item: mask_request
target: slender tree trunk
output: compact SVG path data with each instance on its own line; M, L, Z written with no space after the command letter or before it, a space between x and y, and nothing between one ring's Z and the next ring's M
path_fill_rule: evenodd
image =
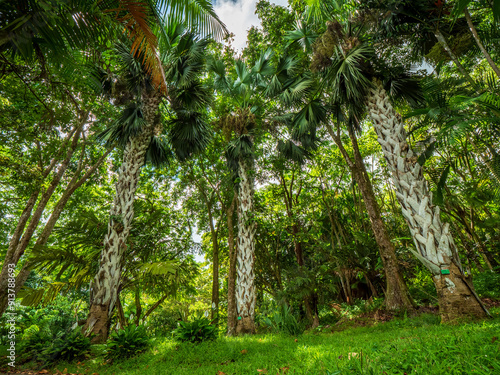
M235 193L231 205L227 211L228 242L229 254L228 288L228 312L227 323L228 329L227 336L233 336L236 332L237 311L236 306L236 259L237 249L235 248L233 219L235 206L237 200L237 196Z
M133 205L141 168L145 162L145 156L153 135L155 125L158 121L157 114L161 98L158 94L149 95L143 92L143 115L145 123L139 133L130 137L124 150L123 161L118 174L118 180L116 184L116 194L110 212L110 219L108 225L108 231L104 239L104 248L101 254L100 265L91 287L90 311L84 329L86 336L94 335L92 342L99 343L106 341L109 331L110 319L116 302L118 286L120 281L123 257L134 214Z
M38 190L33 193L29 199L22 213L8 247L6 256L0 274L0 316L4 312L7 307L8 300L7 296L8 272L9 267L16 266L26 250L31 240L42 217L44 211L47 205L59 184L70 163L73 155L79 145L82 129L88 119L89 112L82 112L78 123L71 133L71 137L67 137L63 143L64 148L71 139L71 142L66 151L65 157L62 161L47 188L42 194L37 205L36 203L39 195L40 191ZM44 171L42 177L47 177L56 165L56 157L51 162L50 166ZM17 285L17 292L21 287L23 285ZM36 204L36 209L31 215L32 211Z
M476 91L478 86L460 62L458 58L451 49L448 44L444 36L437 27L434 33L435 37L454 63L457 68L463 76L471 85Z
M359 149L356 137L352 131L348 131L354 151L354 162L345 149L340 138L339 134L335 134L331 126L327 126L328 131L339 148L350 169L352 174L358 185L360 190L369 216L372 229L378 246L386 280L385 303L388 310L413 309L413 302L409 294L408 289L402 275L396 255L394 246L391 242L384 223L382 219L378 203L376 199L370 179L366 171L362 156Z
M142 313L142 309L140 297L140 289L138 288L136 288L135 293L135 302L136 308L135 321L135 325L139 325L140 320Z
M378 295L378 294L373 284L370 280L367 273L365 271L364 275L368 285L371 291L372 295L372 297L377 297Z
M254 270L255 224L252 217L253 209L254 179L252 175L252 162L247 160L239 160L239 176L240 180L238 190L238 223L237 256L237 276L236 297L237 315L236 334L255 333L255 324L254 319L256 298L254 278L255 280Z
M432 204L432 197L416 157L406 141L406 133L401 118L394 110L380 80L374 79L368 102L368 111L384 153L396 190L396 195L401 206L417 249L414 253L431 272L437 291L442 321L448 321L467 315L485 317L487 312L479 299L472 286L465 278L457 250L449 230L449 225L441 223L439 207Z
M492 69L498 77L499 79L500 77L500 70L496 64L495 64L490 55L485 48L480 39L476 29L473 23L469 12L467 7L465 7L464 12L467 23L476 42L483 55Z
M143 321L144 322L154 310L160 306L167 298L169 294L168 293L164 295L156 302L150 307L141 319L141 321Z
M119 294L118 292L117 299L117 313L121 329L125 328L127 326L127 322L124 313L123 308Z
M102 163L112 150L110 149L101 156L98 160L82 177L78 179L78 174L75 175L68 185L60 198L57 202L41 233L38 237L34 245L34 248L45 246L64 208L74 192L89 178ZM31 271L31 262L25 262L20 271L16 277L15 290L15 296L17 296L19 292L24 285ZM6 311L8 300L0 293L0 317Z
M216 319L218 322L219 302L219 253L218 232L215 228L213 223L212 206L207 201L207 205L209 220L209 224L211 233L213 253L212 255L213 259L212 266L212 301L211 318L212 320Z

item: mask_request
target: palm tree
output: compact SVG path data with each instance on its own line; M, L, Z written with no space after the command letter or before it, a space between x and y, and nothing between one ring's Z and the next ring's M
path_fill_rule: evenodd
M238 225L236 261L237 266L236 299L236 308L237 320L234 331L227 334L255 333L255 325L254 320L256 296L255 292L254 273L255 224L252 219L254 192L254 178L253 174L254 156L254 145L259 120L256 104L259 104L259 85L264 77L270 75L268 56L263 57L258 61L262 63L259 70L258 64L250 70L243 61L237 60L234 65L234 71L235 79L227 75L223 61L211 61L209 65L211 71L215 76L215 88L220 92L233 98L232 106L226 110L232 111L220 119L220 124L226 139L229 143L227 147L226 156L229 166L236 176ZM228 327L234 327L231 323Z
M236 324L230 321L228 335L255 332L254 314L255 310L254 260L255 244L255 224L253 219L254 205L254 169L255 145L264 128L265 119L276 121L284 119L272 115L268 108L270 98L282 103L294 103L300 100L305 90L309 89L309 80L296 74L296 61L285 55L274 64L272 62L274 55L270 49L259 56L254 65L250 69L241 59L235 62L233 71L228 75L223 61L212 60L209 65L214 77L215 87L220 94L230 96L233 100L223 108L226 114L220 117L220 127L228 142L226 153L228 164L235 176L237 192L238 234L236 246L237 277L236 294ZM279 151L287 156L302 160L305 153L303 149L292 142L279 140L277 145ZM303 142L307 142L309 134L299 134ZM291 116L283 116L287 119Z
M201 0L121 0L99 1L77 0L69 2L63 2L56 0L48 0L42 4L35 0L3 1L0 6L2 17L0 21L0 52L4 60L0 64L12 62L4 55L19 56L26 60L39 59L42 65L47 59L64 60L65 64L71 64L71 49L88 49L88 40L112 41L124 32L130 41L130 52L135 57L142 56L145 71L149 74L154 85L165 92L166 88L165 73L158 54L158 37L154 31L156 25L161 24L168 18L169 22L182 22L191 29L196 29L204 36L212 34L220 40L227 32L226 26L217 18L210 1ZM66 22L70 17L74 22Z
M121 0L101 2L81 1L62 2L53 0L42 3L32 0L5 1L0 4L0 12L2 16L0 23L0 70L4 73L19 70L17 64L37 59L42 69L40 77L51 80L49 61L63 62L65 66L74 66L82 60L74 58L74 50L84 50L87 54L100 49L97 42L89 47L89 40L113 40L124 31L129 40L128 48L132 56L142 56L144 72L150 76L154 90L145 90L143 102L148 104L143 112L151 121L160 99L153 91L160 91L162 95L166 94L166 76L158 52L159 40L153 31L156 24L166 18L172 25L182 19L188 25L207 35L211 32L220 37L227 30L214 13L211 3L206 1L185 1ZM51 195L51 187L36 209L33 220L27 225L39 195L39 190L30 197L20 218L0 275L0 285L7 285L8 274L7 264L17 264L33 234L46 204ZM38 244L46 241L59 214L52 217ZM137 143L149 143L146 136L134 138L133 147L143 147ZM30 271L23 267L18 285L22 285ZM6 299L0 291L0 310L4 309ZM55 181L61 177L65 168L59 168ZM28 229L21 244L19 240L26 225ZM54 164L44 172L48 175L56 165ZM24 82L36 97L46 106L36 95L27 82ZM74 133L70 133L66 143L72 139ZM80 129L75 134L76 139L80 137ZM134 162L141 165L140 158ZM75 22L66 22L70 18ZM82 118L82 127L86 120ZM152 146L160 146L154 142ZM47 108L52 116L52 111Z
M165 76L171 87L167 98L169 102L167 120L170 125L168 139L162 135L163 126L159 107L164 97L164 91L155 86L141 59L135 59L126 44L120 43L117 48L117 54L123 68L122 72L127 89L134 99L128 104L122 116L113 127L109 128L102 136L110 142L116 141L124 148L122 165L119 170L115 196L110 212L110 217L99 269L92 285L90 313L85 328L86 333L96 335L93 340L97 342L105 340L108 334L109 320L116 302L122 264L123 255L134 214L133 206L141 168L149 160L155 165L161 165L170 155L169 145L181 160L200 150L205 146L208 136L208 127L202 120L200 111L207 103L207 93L197 79L203 68L204 51L208 42L206 39L198 40L193 33L184 33L182 27L172 23L164 41L160 41L160 46L166 45L165 51L160 57L165 67Z
M339 85L336 93L326 98L328 104L321 103L318 99L312 100L308 106L310 117L302 121L306 123L311 121L317 125L324 124L328 133L339 149L350 170L353 177L360 189L378 247L383 265L386 281L385 305L389 310L413 309L414 305L403 278L396 256L395 248L389 237L386 227L382 219L379 206L358 145L357 132L361 131L359 115L354 115L363 110L358 107L364 102L360 99L353 101L343 86ZM306 25L301 25L300 29L288 33L287 39L293 42L301 41L306 48L312 46L311 38L316 37ZM342 124L346 128L352 148L352 156L345 147L345 141L342 136ZM360 29L350 29L349 33L359 33ZM297 121L300 117L300 112L295 121L295 126L301 126ZM319 64L321 60L315 59L312 64ZM302 128L306 128L311 125L303 124ZM344 66L343 70L348 72L348 67ZM343 83L351 81L347 77Z
M319 70L324 71L328 86L334 89L334 96L343 97L349 101L363 103L377 134L390 170L398 199L416 245L415 255L427 268L432 274L438 295L441 316L443 321L450 320L466 315L485 316L486 310L477 296L471 284L466 278L448 225L441 222L438 206L433 205L431 195L416 156L407 143L404 125L400 115L394 110L387 89L392 97L403 96L410 104L417 105L421 98L418 92L410 89L419 89L416 81L405 75L396 77L395 70L390 71L379 61L372 47L364 40L362 35L353 36L345 32L341 24L335 20L327 23L327 29L317 42L312 64ZM358 111L357 116L363 114Z

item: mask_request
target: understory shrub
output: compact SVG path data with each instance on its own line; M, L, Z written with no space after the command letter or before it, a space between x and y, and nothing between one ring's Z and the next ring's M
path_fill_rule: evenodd
M89 337L84 337L80 328L66 333L61 336L56 338L48 348L44 349L43 354L47 363L54 363L60 360L62 360L70 362L77 359L82 359L90 350L91 341Z
M305 329L304 325L298 322L298 321L293 314L290 307L285 304L283 304L276 309L270 317L263 317L263 324L269 328L273 331L277 333L283 333L291 335L299 335L303 333Z
M85 312L74 314L72 300L67 296L59 295L50 305L33 307L20 305L16 306L16 336L18 340L18 345L16 353L16 363L20 364L31 361L49 364L63 358L71 358L75 352L77 357L85 353L87 345L79 332L72 329L77 320L85 316ZM9 317L5 314L0 320L0 342L7 342L7 325L3 323Z
M72 361L78 359L82 359L89 352L91 343L89 338L83 336L80 329L70 330L59 332L54 334L44 325L41 329L37 326L33 325L23 334L19 348L18 364L29 361L41 362L45 364L52 364L61 360L68 361Z
M115 359L129 358L147 349L149 342L145 327L143 326L137 326L132 324L122 329L112 333L107 344L106 358L114 360Z
M184 322L180 322L177 328L173 331L173 335L176 340L182 342L190 342L195 343L210 340L215 340L217 337L217 329L215 325L212 325L208 318L204 317L197 317L192 321Z

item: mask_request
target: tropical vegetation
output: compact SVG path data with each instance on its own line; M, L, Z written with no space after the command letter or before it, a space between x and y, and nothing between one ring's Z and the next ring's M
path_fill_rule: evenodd
M160 374L178 365L179 373L366 373L497 373L500 284L500 0L367 0L289 0L287 7L259 0L254 8L261 24L248 29L246 47L239 51L233 47L234 36L215 12L215 3L203 0L130 0L84 1L25 0L0 2L0 321L0 368L9 370L13 362L34 369L67 367L73 372L136 373L148 365ZM272 362L262 359L275 347L283 349ZM13 339L17 352L14 360L7 355Z

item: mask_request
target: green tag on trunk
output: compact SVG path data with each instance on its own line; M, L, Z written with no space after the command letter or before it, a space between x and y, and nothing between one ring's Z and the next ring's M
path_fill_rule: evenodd
M236 319L241 320L243 318L240 316Z
M442 275L446 275L450 274L450 271L447 269L442 269L441 272Z

